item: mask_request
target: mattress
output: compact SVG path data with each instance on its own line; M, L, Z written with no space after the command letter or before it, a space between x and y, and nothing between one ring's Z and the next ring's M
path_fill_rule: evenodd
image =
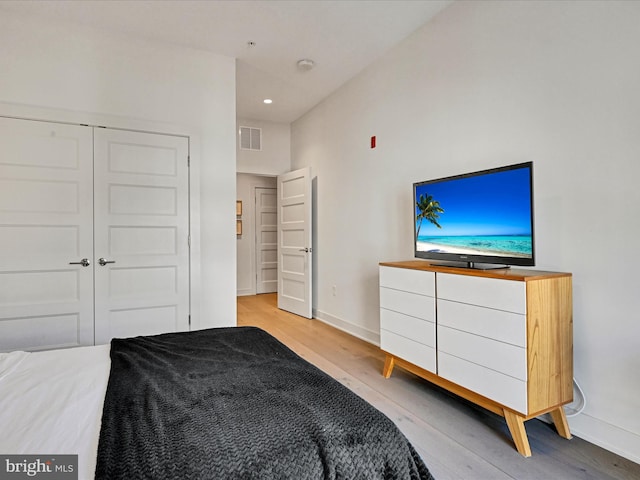
M0 354L0 453L5 454L78 454L78 479L92 479L94 475L103 404L110 370L109 345L27 353L20 351Z

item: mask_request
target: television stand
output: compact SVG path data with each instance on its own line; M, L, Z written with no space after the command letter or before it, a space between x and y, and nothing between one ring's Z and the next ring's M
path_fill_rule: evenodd
M466 262L460 262L452 261L450 262L430 262L432 265L437 266L447 267L468 269L481 270L499 270L508 269L511 267L508 265L495 264L485 263L478 263L470 261Z
M569 439L571 435L563 406L573 401L572 276L568 273L513 269L481 271L476 269L452 268L421 261L380 263L380 346L387 356L382 374L388 378L396 365L486 409L504 417L518 452L526 457L531 456L531 450L524 423L542 414L550 413L559 436Z

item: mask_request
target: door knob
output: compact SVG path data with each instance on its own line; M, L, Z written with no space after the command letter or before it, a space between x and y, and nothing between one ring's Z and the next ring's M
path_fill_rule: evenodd
M106 266L104 265L109 264L116 263L115 261L111 260L107 260L104 258L99 258L98 263L102 266Z
M87 258L83 258L81 261L77 262L69 262L70 265L83 265L81 266L86 267L90 266L90 262Z

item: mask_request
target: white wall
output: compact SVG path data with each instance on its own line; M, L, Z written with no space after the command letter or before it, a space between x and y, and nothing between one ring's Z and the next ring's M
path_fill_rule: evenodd
M247 119L237 119L236 140L237 172L242 173L246 173L270 175L278 175L291 170L291 153L290 149L291 141L291 133L290 124ZM237 131L240 126L258 128L262 129L262 150L258 151L246 150L239 149L239 141L237 137Z
M237 177L236 188L238 200L242 200L243 204L242 216L243 226L242 235L237 237L237 295L255 295L257 290L256 237L255 187L277 188L277 177L246 174L239 173Z
M44 23L40 20L2 11L0 24L0 114L52 120L58 120L190 135L191 139L192 173L192 256L193 328L236 324L235 279L235 60L201 51L158 44L72 25Z
M640 42L640 2L516 2L457 2L291 126L293 169L310 165L317 176L316 237L316 315L375 342L379 326L378 261L412 259L412 182L531 160L535 170L536 241L538 268L574 273L574 372L589 400L584 413L569 420L573 433L640 463L640 364L637 280L633 263L640 235L640 63L637 59ZM369 149L369 136L377 135L378 148Z

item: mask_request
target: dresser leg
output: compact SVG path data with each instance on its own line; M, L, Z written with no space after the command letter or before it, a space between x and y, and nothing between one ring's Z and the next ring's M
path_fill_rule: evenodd
M388 378L390 377L394 367L395 362L395 358L391 355L387 354L383 370L383 374L384 378Z
M531 457L531 450L524 424L524 418L508 410L504 410L504 417L506 421L515 445L518 452L525 457Z
M557 431L560 436L567 439L571 439L572 437L567 420L563 406L561 406L556 409L550 412L549 412L551 416Z

